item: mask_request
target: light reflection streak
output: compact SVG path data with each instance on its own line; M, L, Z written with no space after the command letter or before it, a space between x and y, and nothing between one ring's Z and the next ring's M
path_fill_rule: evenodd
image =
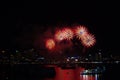
M84 75L80 74L84 69L85 71L85 68L80 67L73 69L63 69L59 67L55 67L56 73L56 75L54 79L52 80L99 80L98 77L99 79L99 74L95 74L95 75L90 74L88 75L89 74Z

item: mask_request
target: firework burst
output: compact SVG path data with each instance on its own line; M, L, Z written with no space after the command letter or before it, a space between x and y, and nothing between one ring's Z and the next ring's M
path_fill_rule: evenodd
M66 35L63 31L59 30L55 33L55 38L57 41L61 41L65 39L65 35Z
M68 40L72 39L74 34L72 30L69 28L64 28L63 30L63 34L65 34L65 39Z
M78 39L80 39L86 35L87 33L88 35L88 31L87 28L83 26L80 26L75 29L75 33Z
M48 48L50 50L54 48L55 47L55 43L53 39L47 39L46 42L46 48Z
M81 41L82 39L82 44L87 47L91 47L92 46L96 43L96 39L95 39L94 35L90 34L85 35L84 37L82 37Z

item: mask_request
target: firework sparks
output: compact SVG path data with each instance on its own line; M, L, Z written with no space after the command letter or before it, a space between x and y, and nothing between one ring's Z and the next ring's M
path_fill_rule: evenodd
M46 41L46 48L48 48L50 50L54 48L55 47L55 43L53 39L49 39L47 40Z
M90 34L88 34L83 37L82 38L82 44L87 47L90 47L94 45L96 41L94 35Z
M84 35L88 34L88 32L87 28L83 26L80 26L76 28L75 33L76 35L80 40L83 36L84 38Z
M64 27L63 32L65 35L65 39L68 40L72 39L74 34L72 30L68 28L65 28Z
M55 39L58 41L64 40L65 38L65 33L62 31L60 30L56 32L55 35Z

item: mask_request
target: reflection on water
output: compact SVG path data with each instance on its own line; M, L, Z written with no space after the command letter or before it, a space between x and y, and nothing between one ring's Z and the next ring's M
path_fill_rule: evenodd
M101 77L103 77L99 74L94 74L96 75L81 75L80 74L79 79L74 79L69 76L68 78L68 76L64 77L64 79L59 78L58 80L98 80L102 80ZM50 78L48 79L44 79L47 80L57 80L56 78Z
M80 75L80 79L78 80L98 80L98 77L96 77L92 75ZM97 73L96 75L98 76Z
M93 74L92 73L90 74L85 73L87 74L80 74L86 70L85 68L80 67L72 69L68 68L70 69L65 68L67 69L63 69L60 67L55 67L56 74L54 78L52 79L44 79L47 80L101 80L101 74Z
M99 72L99 68L96 67L100 67L98 66L97 66L94 68L89 67L89 64L87 68L83 66L78 66L74 68L75 67L71 68L67 68L61 67L63 68L56 66L44 66L37 64L36 65L30 64L17 64L15 65L14 65L10 67L8 66L10 65L0 65L0 80L8 80L6 79L15 80L113 80L117 79L120 80L119 74L118 75L116 74L120 72L119 71L120 65L116 64L110 64L105 66L105 71L102 73L100 73L96 74L96 68ZM93 74L91 74L91 71L95 73ZM10 71L10 75L9 73Z
M78 80L101 80L101 76L102 78L101 74L97 74L93 75L80 75L80 79Z

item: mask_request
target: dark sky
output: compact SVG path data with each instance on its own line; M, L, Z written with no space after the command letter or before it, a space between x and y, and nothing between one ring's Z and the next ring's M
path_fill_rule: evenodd
M105 2L92 2L88 1L90 2L81 2L79 3L75 2L71 2L64 4L61 3L63 2L51 3L32 3L32 2L29 4L24 3L24 8L9 8L9 6L5 9L3 8L2 10L3 14L1 14L0 19L1 20L0 27L0 37L1 35L0 42L0 48L7 48L26 47L24 48L33 46L33 42L36 36L41 33L42 34L46 29L56 25L67 24L71 25L74 24L82 24L87 26L91 33L92 33L96 36L97 44L96 42L96 47L99 48L109 51L109 50L118 54L120 49L119 47L120 43L119 34L120 34L119 27L120 26L119 21L120 23L119 7L117 3L109 2L111 3Z

